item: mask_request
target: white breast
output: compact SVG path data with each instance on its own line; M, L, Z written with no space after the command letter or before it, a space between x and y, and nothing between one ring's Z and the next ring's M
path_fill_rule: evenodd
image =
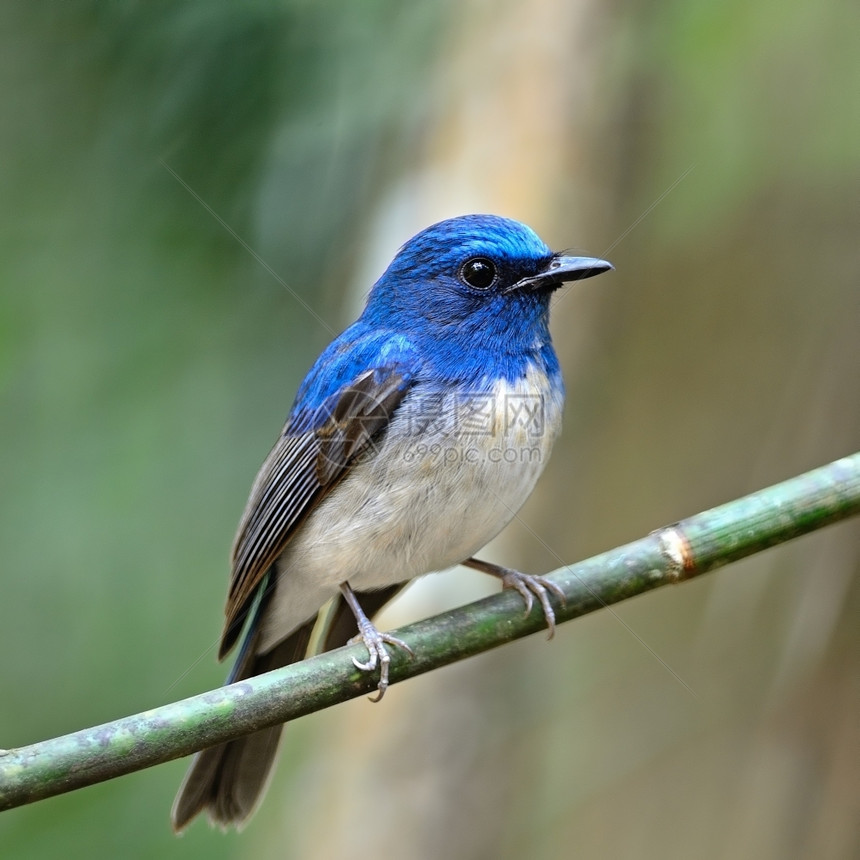
M375 453L362 460L306 520L278 561L278 586L264 624L262 651L272 646L315 613L347 579L356 590L380 588L453 565L473 555L501 531L527 499L548 459L561 422L562 395L552 393L545 373L535 367L516 383L499 382L488 394L408 395Z

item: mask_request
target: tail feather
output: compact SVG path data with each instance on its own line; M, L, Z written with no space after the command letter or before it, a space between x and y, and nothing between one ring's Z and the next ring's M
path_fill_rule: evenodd
M180 788L171 811L172 827L177 832L183 830L197 814L206 811L211 822L226 829L230 825L241 826L252 814L268 783L283 726L277 725L196 753ZM246 649L231 676L231 681L238 681L301 660L305 655L316 618L313 618L268 652L261 655L254 654L252 649Z
M225 829L230 826L241 827L252 814L267 788L283 727L282 723L197 753L180 787L171 812L172 825L175 832L180 832L199 814L205 811L212 823ZM264 654L255 654L256 631L249 633L228 681L232 683L296 662L305 657L316 620L315 616L295 631L286 639ZM328 617L321 650L327 651L345 645L357 632L357 626L351 611L341 596ZM405 586L396 585L376 591L356 593L366 614L370 619Z

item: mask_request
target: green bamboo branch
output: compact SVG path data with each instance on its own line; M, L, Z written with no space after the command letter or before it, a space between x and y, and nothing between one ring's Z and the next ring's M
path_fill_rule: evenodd
M362 645L352 645L241 682L96 727L13 750L0 750L0 811L165 762L276 723L288 721L375 690L376 678L355 669L350 658L366 658ZM565 606L555 605L558 624L663 585L685 580L860 512L860 452L764 490L691 517L634 542L549 574L566 594ZM412 659L398 648L392 650L391 683L396 683L538 631L546 626L538 606L525 616L520 595L507 591L395 631L415 651Z

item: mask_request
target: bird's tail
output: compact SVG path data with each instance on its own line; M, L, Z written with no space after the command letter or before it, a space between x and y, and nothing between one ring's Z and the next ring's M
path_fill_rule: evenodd
M283 728L280 724L202 751L196 754L176 796L171 813L172 826L175 832L180 832L200 813L205 811L212 823L225 829L232 825L240 828L253 813L268 784ZM315 616L264 655L255 653L253 635L249 635L228 681L232 683L293 663L305 657L316 620ZM357 632L357 625L343 598L339 596L328 618L321 650L327 651L345 645ZM385 589L357 594L367 616L371 618L405 586L397 585Z
M240 826L253 812L267 785L276 754L283 725L276 725L197 753L180 787L171 812L173 830L180 833L198 813L206 811L211 822L226 829L230 825ZM304 658L316 618L299 628L285 640L265 654L255 654L252 648L243 649L228 682L236 682L297 661Z

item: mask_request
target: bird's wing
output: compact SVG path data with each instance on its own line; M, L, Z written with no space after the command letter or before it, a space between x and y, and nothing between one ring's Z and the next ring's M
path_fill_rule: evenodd
M305 517L349 470L357 457L373 438L384 432L413 379L410 364L386 355L386 365L361 372L320 402L319 391L308 391L305 384L283 433L260 469L239 525L232 552L232 577L225 611L226 619L219 654L222 658L235 644L257 591L266 574ZM344 373L343 362L336 362L329 367L327 388ZM326 367L325 352L309 376L310 381L319 366ZM320 403L315 409L306 404L309 398ZM349 366L355 367L354 353Z

